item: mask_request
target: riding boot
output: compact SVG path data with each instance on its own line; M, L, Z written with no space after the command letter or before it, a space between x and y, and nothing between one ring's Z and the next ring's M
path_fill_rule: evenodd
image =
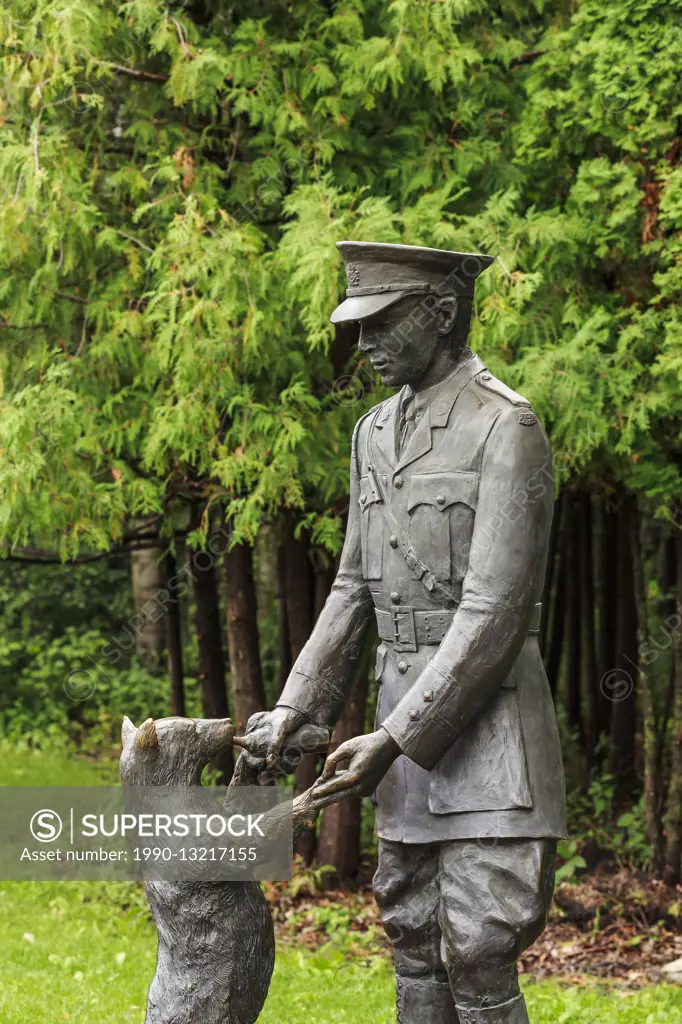
M449 983L425 978L414 978L397 975L396 980L397 1010L397 1024L459 1024Z
M470 1008L457 1005L456 1009L459 1019L459 1024L530 1024L524 997L520 994L511 1000L493 1007L479 1008Z

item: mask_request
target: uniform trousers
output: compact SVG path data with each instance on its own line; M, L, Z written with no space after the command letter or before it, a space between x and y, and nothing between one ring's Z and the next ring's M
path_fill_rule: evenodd
M412 844L380 840L378 868L374 878L374 892L392 948L396 973L398 1024L526 1024L528 1018L518 982L517 958L544 931L554 890L556 841L545 839L488 839Z

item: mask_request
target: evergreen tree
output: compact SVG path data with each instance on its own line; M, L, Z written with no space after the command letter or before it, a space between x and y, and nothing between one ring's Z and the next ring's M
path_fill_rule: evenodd
M168 538L191 516L190 544L202 545L215 509L224 509L236 543L252 543L262 523L292 509L315 545L338 551L348 493L348 437L357 417L385 394L344 333L335 334L327 318L345 288L335 242L345 237L494 253L498 259L478 283L471 342L493 371L529 397L551 434L557 484L597 496L604 533L612 509L638 495L628 514L638 544L640 517L656 517L663 541L682 527L681 398L682 185L679 74L681 0L636 0L483 4L476 0L293 0L186 0L7 0L0 14L0 50L4 86L0 109L0 266L0 544L3 550L54 548L63 559L121 545L133 520L157 515ZM668 735L665 674L660 665L639 689L645 725L651 829L661 820L660 749ZM630 572L632 614L638 614L641 663L657 587L646 543ZM671 837L682 834L682 788L674 786L667 821ZM590 510L578 501L583 565L590 566ZM675 733L682 736L682 670L677 667ZM604 631L609 617L603 602L586 626ZM555 543L571 554L567 525ZM592 608L589 582L581 607Z

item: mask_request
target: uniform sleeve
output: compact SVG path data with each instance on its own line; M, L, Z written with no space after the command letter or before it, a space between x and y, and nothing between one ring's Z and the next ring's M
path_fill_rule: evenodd
M512 668L526 637L533 610L542 588L553 505L552 467L549 445L543 428L531 412L513 407L500 414L490 432L483 454L477 509L462 597L450 628L432 660L383 725L407 756L430 771L483 707L490 701Z
M329 596L309 638L291 671L277 704L293 708L307 715L310 720L320 725L333 726L342 712L353 681L356 664L362 650L367 629L372 622L372 598L362 571L359 500L360 492L359 473L355 453L362 419L353 433L349 513L346 534L338 571Z

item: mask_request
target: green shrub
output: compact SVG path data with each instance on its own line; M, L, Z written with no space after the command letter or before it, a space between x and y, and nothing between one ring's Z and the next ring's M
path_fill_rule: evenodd
M573 841L560 847L560 854L566 858L564 877L573 876L582 865L578 864L575 858L586 843L591 842L601 851L611 855L619 865L636 870L649 868L651 863L651 849L647 837L644 800L643 795L633 807L624 813L617 806L615 798L615 782L612 776L604 774L592 779L586 792L575 790L568 792L569 833Z

